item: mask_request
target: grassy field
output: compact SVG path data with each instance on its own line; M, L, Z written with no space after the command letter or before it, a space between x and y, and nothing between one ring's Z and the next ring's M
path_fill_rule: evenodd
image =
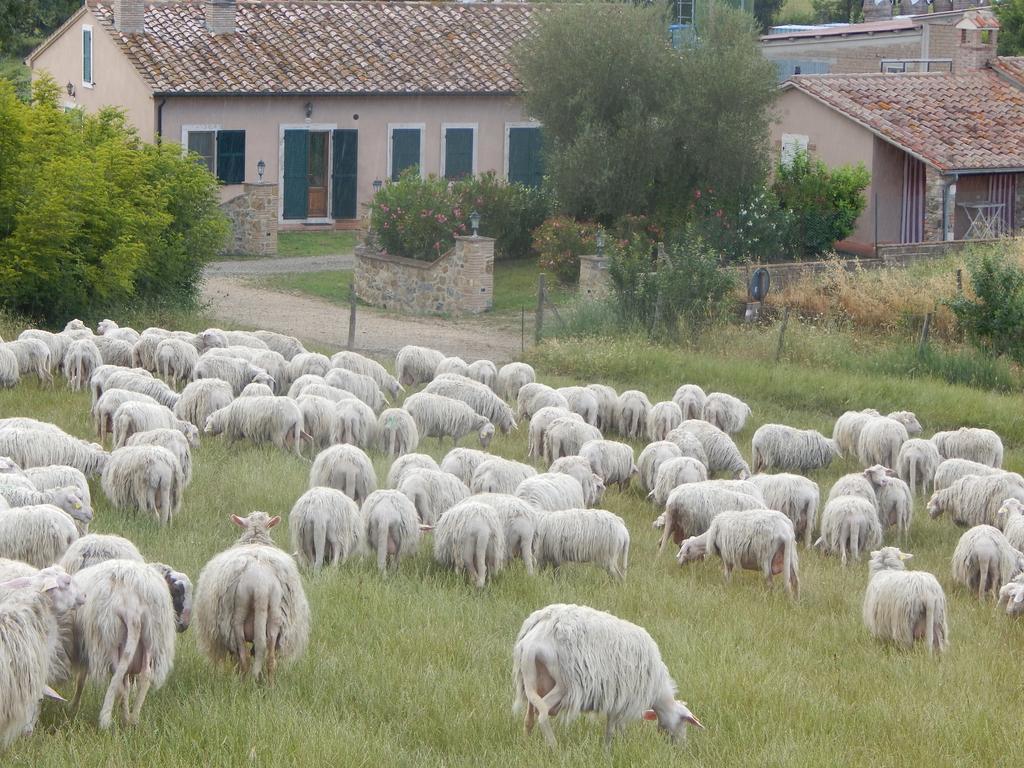
M314 272L300 272L263 277L253 281L264 287L271 289L304 294L323 299L339 305L348 305L350 298L350 288L353 272L349 270L333 270Z
M278 236L278 256L283 257L314 256L332 255L352 252L357 242L357 233L353 231L341 230L328 230L326 231L300 232L291 231L280 232Z
M139 729L100 733L96 727L101 691L91 687L80 719L69 723L59 707L47 703L37 733L14 744L3 765L35 766L291 766L327 763L348 766L666 766L920 766L1014 765L1024 756L1014 712L1024 676L1014 658L1024 630L950 584L949 558L960 532L949 520L930 521L919 498L908 550L916 554L912 567L935 572L950 596L951 651L939 659L880 645L867 636L859 615L868 570L863 562L843 570L836 560L801 551L802 599L792 605L779 589L767 593L758 574L742 572L726 588L717 561L679 568L671 557L655 558L654 508L635 489L609 492L603 506L624 517L633 536L629 575L622 586L591 566L570 566L529 579L516 562L480 594L431 561L429 543L396 574L383 579L367 561L305 579L314 619L310 647L304 658L282 671L273 689L241 683L230 670L213 667L198 654L192 632L180 636L175 670L165 688L150 694ZM912 408L930 431L967 423L995 427L1007 441L1007 467L1024 468L1024 399L931 381L833 370L793 363L773 366L726 356L657 348L626 341L549 342L531 354L542 380L554 384L594 381L644 389L654 401L668 398L684 380L740 395L753 407L754 419L737 441L746 455L755 426L772 420L826 431L845 407ZM511 712L510 649L522 620L533 610L555 601L587 603L638 623L650 630L691 708L708 728L675 751L650 724L633 723L607 756L601 746L601 727L583 718L569 728L559 727L560 749L552 755L537 732L528 740ZM96 530L126 534L150 559L166 561L196 577L203 563L237 537L227 515L259 509L284 516L306 486L308 464L292 455L204 438L180 515L166 530L110 509L95 484ZM33 381L0 396L0 415L34 415L88 438L88 396L40 388ZM524 461L526 428L493 442L492 452ZM824 489L841 474L858 468L841 461L815 476ZM438 442L430 438L420 449L439 458ZM285 524L275 529L279 545L289 548ZM379 477L384 478L388 462L374 455Z

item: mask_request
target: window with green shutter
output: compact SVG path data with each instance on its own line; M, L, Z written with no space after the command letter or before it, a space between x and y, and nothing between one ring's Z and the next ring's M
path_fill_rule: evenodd
M187 148L190 153L194 153L199 156L201 162L211 173L215 173L216 165L216 131L208 130L202 131L189 131L187 135Z
M456 179L473 175L474 128L451 127L445 129L445 158L444 175L446 179Z
M83 61L82 78L82 83L88 85L92 85L93 81L93 58L92 27L82 27L82 34Z
M419 166L420 160L421 128L393 128L391 142L391 181L397 181L403 170L412 166Z
M245 130L223 130L217 132L217 142L216 175L224 184L239 184L244 181L245 171Z
M288 219L306 219L308 211L308 191L309 187L308 166L309 131L302 129L284 131L283 202L283 218Z
M542 153L542 136L540 127L509 127L508 132L508 180L536 188L540 187L544 171Z

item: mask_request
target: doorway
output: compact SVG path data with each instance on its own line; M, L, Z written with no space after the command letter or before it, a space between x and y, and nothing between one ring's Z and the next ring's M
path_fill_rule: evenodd
M308 199L307 218L326 218L328 198L327 178L328 140L329 133L325 131L309 131L307 174L308 183L307 194Z
M282 176L283 218L287 220L300 220L353 219L357 217L357 186L358 132L352 129L320 130L297 128L285 130L283 136L283 171Z

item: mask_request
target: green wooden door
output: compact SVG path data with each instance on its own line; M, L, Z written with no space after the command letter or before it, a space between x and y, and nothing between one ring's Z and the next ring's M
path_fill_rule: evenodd
M332 184L332 217L336 219L357 219L357 178L358 130L341 129L333 131Z
M543 175L542 142L541 128L535 127L514 127L509 129L508 146L508 180L536 188L540 187Z
M309 139L307 130L286 130L284 134L283 204L283 218L288 219L306 219L308 211L308 151Z
M392 166L391 181L397 181L402 171L409 167L418 165L420 161L420 150L421 132L419 128L405 129L392 129Z
M474 132L472 128L447 128L445 132L445 179L457 179L473 174L473 144Z

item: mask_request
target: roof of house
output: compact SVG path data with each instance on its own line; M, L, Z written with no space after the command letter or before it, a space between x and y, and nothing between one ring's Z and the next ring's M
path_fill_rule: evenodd
M976 70L956 74L936 73L825 75L796 76L782 85L784 90L796 89L828 106L886 140L943 172L1024 169L1024 90L989 70Z
M238 2L235 33L213 35L206 27L203 2L150 3L145 6L145 33L128 35L115 30L111 0L88 0L88 5L156 94L468 94L510 94L521 90L510 60L512 48L528 34L533 7L524 3L337 2Z
M1018 82L1024 83L1024 57L1014 57L1000 56L991 61L991 65L996 71L1006 75Z
M821 25L810 29L775 33L761 36L760 41L765 42L776 42L794 39L805 39L845 37L859 35L872 35L882 33L890 33L908 31L922 27L921 21L909 16L869 22L855 23L839 25Z

